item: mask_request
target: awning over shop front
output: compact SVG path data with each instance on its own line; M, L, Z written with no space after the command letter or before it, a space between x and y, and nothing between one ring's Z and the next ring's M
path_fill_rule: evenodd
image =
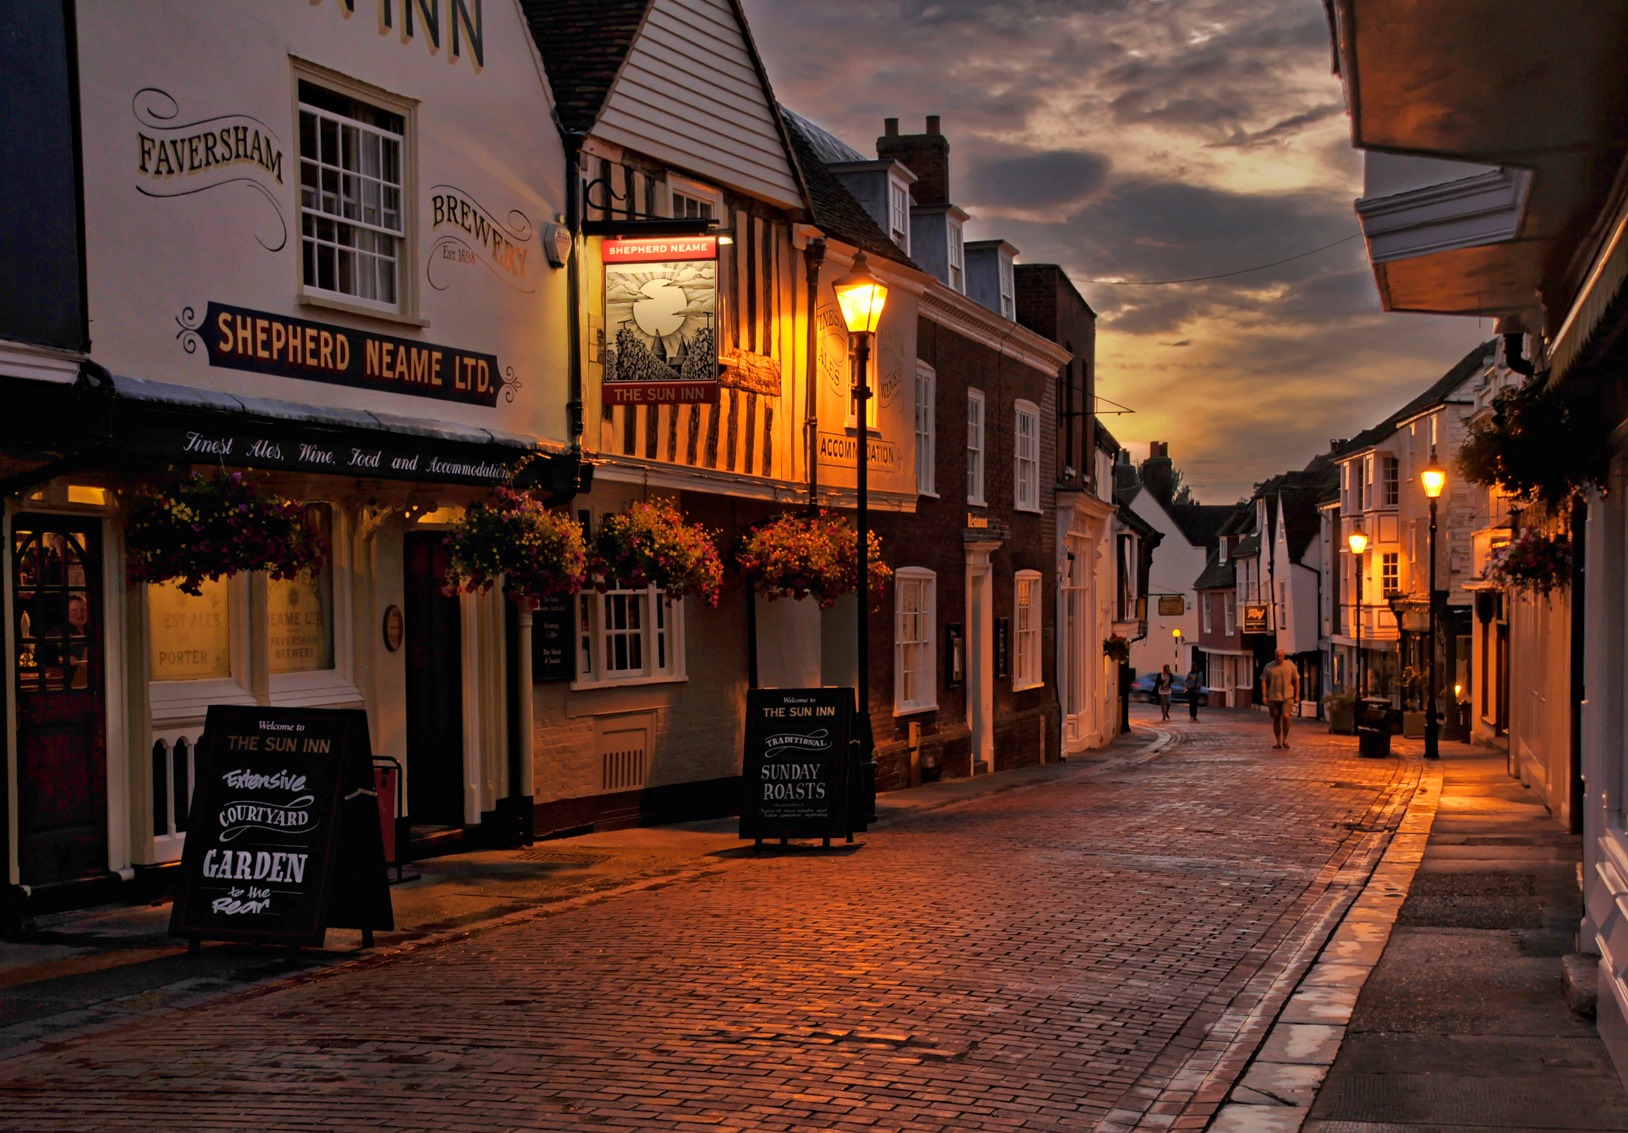
M59 466L88 467L150 462L280 470L347 477L481 486L510 483L519 471L523 481L564 499L576 492L580 461L563 450L545 448L527 437L432 419L402 417L371 410L315 406L109 374L89 364L74 385L0 379L0 395L10 410L0 419L0 440L10 450L38 454L42 471Z

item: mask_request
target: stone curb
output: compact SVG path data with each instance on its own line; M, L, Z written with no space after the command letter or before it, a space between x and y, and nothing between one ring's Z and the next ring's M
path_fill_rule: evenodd
M1366 884L1293 992L1259 1047L1250 1066L1208 1128L1211 1133L1299 1133L1342 1044L1359 995L1381 957L1424 854L1441 800L1443 774L1439 763L1425 761L1419 782L1398 828Z

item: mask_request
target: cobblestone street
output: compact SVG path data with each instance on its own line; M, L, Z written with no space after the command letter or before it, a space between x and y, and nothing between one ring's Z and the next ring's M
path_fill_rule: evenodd
M1304 722L1288 751L1273 751L1264 715L1216 711L1191 724L1181 710L1163 742L1132 757L1078 759L1054 781L923 812L863 836L857 848L742 848L678 878L359 961L197 1007L20 1051L0 1063L0 1127L19 1130L294 1129L992 1130L1203 1129L1244 1069L1285 998L1364 881L1420 780L1416 758L1358 759L1354 740Z

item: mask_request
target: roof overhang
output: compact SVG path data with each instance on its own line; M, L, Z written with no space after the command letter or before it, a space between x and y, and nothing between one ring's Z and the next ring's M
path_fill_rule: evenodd
M1501 318L1505 329L1541 332L1554 343L1563 325L1583 326L1617 294L1597 289L1622 283L1599 223L1612 204L1628 145L1628 6L1587 0L1434 0L1326 0L1334 28L1336 61L1345 89L1354 145L1368 152L1368 183L1358 209L1385 309Z

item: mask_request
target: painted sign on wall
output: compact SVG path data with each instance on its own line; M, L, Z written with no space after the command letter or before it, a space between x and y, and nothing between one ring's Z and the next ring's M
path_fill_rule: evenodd
M506 381L492 355L223 304L211 301L201 324L193 325L191 307L178 320L183 349L192 354L201 338L212 366L493 407Z
M717 338L717 238L709 237L606 239L600 248L605 277L606 341L604 359L603 402L604 406L715 403L719 401L719 358Z

